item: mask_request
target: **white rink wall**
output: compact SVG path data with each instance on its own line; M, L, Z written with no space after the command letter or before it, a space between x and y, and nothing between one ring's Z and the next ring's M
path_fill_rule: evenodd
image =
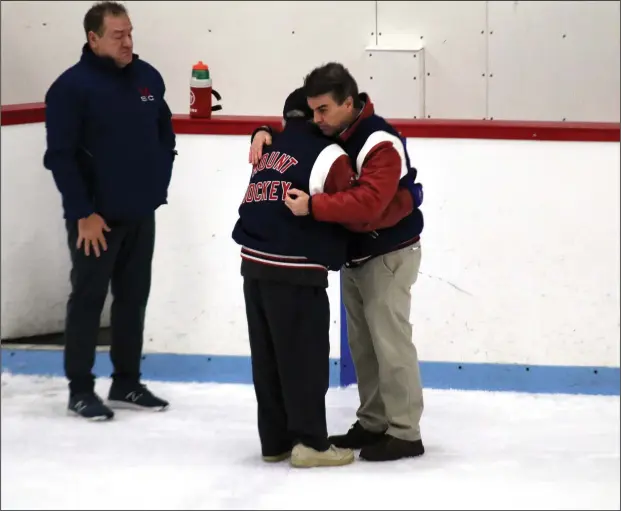
M192 65L201 59L210 66L215 90L221 93L224 115L279 115L284 99L313 67L333 59L345 63L384 115L389 118L473 119L619 122L620 2L603 1L294 1L125 1L132 18L136 53L156 66L165 78L169 103L174 114L189 113L189 79ZM76 62L85 39L81 23L91 1L2 1L1 104L41 102L48 87L62 71Z
M594 143L421 139L408 139L408 150L425 186L423 258L419 279L413 290L412 320L420 359L427 361L510 363L619 367L619 185L619 143ZM168 206L159 209L152 295L147 316L146 352L218 355L249 355L249 351L239 268L239 251L230 235L249 176L247 160L249 136L180 135ZM44 124L2 126L1 335L3 339L62 331L68 287L69 262L60 199L51 176L42 164L45 140ZM332 358L340 357L340 299L338 273L330 276Z

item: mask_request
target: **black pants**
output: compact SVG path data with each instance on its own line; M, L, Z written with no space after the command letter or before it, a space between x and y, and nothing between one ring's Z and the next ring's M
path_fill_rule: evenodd
M67 306L65 333L64 367L71 394L93 391L95 377L92 373L95 360L97 341L101 315L110 284L113 297L111 309L111 348L110 355L114 370L112 376L115 382L134 383L139 382L143 340L144 320L151 282L151 267L155 237L155 214L135 222L109 222L110 232L104 232L108 250L96 257L91 247L90 256L85 256L83 244L79 251L76 247L78 235L77 222L66 222L72 266L71 273L71 291Z
M330 315L329 302L326 289L321 287L302 286L244 277L244 290L251 351L253 378L258 407L258 427L263 455L268 456L285 452L298 442L321 451L328 449L325 398L329 385L329 337Z

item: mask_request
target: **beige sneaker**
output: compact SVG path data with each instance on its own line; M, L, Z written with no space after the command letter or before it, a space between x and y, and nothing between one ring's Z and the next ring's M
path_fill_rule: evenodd
M341 466L349 464L354 461L354 454L353 450L349 449L338 448L332 445L327 451L322 452L301 444L297 444L293 449L291 455L291 465L298 468L324 467L335 466Z
M271 463L275 463L280 462L285 460L291 456L291 451L287 451L278 455L270 456L264 456L262 457L264 462Z

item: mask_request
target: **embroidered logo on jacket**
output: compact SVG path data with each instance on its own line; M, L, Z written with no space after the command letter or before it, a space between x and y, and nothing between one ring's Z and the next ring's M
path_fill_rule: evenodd
M155 99L153 95L151 95L149 89L145 87L138 89L141 95L141 100L144 102L150 101L154 101Z

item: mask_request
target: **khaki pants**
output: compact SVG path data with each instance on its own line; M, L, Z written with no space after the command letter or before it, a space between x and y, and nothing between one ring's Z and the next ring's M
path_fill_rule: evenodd
M357 412L358 420L365 429L375 432L387 431L392 436L406 440L419 440L421 436L419 424L423 410L423 399L417 351L412 340L412 326L410 322L411 288L416 281L421 262L421 252L420 241L416 244L373 259L359 267L343 269L343 299L347 314L348 340L357 378L360 401L360 406Z

